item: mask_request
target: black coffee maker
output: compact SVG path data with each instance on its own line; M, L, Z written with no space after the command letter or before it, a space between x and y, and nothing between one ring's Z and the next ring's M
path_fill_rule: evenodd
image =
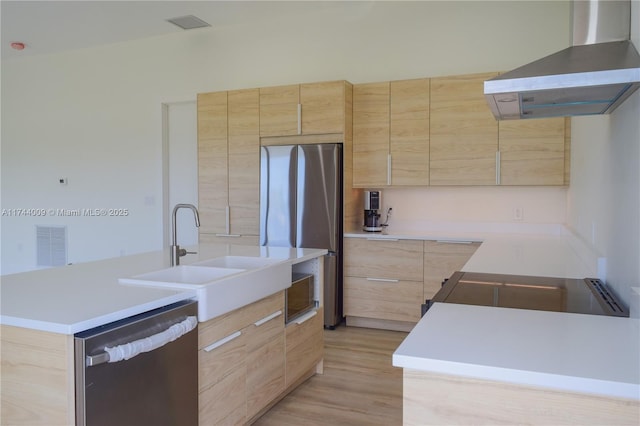
M364 190L364 223L363 230L370 232L382 232L382 226L380 222L380 215L378 212L381 208L381 196L380 191L374 191Z

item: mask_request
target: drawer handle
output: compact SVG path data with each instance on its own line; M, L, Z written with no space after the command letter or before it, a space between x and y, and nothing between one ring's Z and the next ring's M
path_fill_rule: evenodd
M300 325L307 321L315 316L316 316L317 312L318 311L314 310L300 317L296 320L294 322L295 324Z
M454 244L473 244L473 241L466 241L448 240L436 240L437 243Z
M376 278L372 278L366 277L367 281L384 282L396 283L400 281L396 279L390 279Z
M382 238L368 237L367 240L372 241L399 241L399 239L395 238Z
M241 331L238 331L234 333L219 340L204 348L204 351L209 352L235 339L241 335Z
M277 311L261 319L254 323L255 326L258 327L271 320L281 315L282 315L282 311L280 310Z
M241 237L241 235L239 234L215 234L215 236L222 237Z

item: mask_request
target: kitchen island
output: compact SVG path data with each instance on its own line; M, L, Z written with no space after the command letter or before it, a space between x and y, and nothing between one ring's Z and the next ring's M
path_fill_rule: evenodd
M199 293L194 289L127 285L119 283L119 279L170 267L169 250L159 251L56 268L3 276L1 286L2 368L2 424L75 424L73 337L76 333L135 315L182 300L197 299ZM188 249L198 254L185 256L180 263L187 264L225 256L240 256L270 259L273 265L289 264L293 269L319 263L326 250L239 246L223 244L202 244Z
M638 424L640 417L640 326L638 319L446 303L435 303L418 323L393 355L393 365L403 368L403 425L452 424ZM587 250L569 233L562 230L545 235L500 233L449 233L447 238L474 239L483 243L461 270L472 272L577 278L601 276L604 269L602 259ZM410 235L427 234L432 236L438 232L421 231Z

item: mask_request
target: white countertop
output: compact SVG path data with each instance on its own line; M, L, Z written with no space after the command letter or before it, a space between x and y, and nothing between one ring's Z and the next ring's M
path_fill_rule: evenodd
M383 239L413 239L456 242L483 242L462 270L464 271L569 278L584 278L588 277L604 279L605 268L604 258L593 252L577 237L560 225L530 225L516 226L512 224L472 224L467 223L453 224L431 224L426 228L397 228L385 229L381 234L361 231L347 233L344 237Z
M415 327L393 355L393 366L444 374L448 374L577 392L628 398L640 400L640 327L637 319L443 303L435 303ZM606 266L603 259L562 226L529 225L521 227L510 224L485 227L481 224L447 224L424 228L387 230L380 234L357 232L346 235L351 237L467 241L482 241L481 245L462 270L475 272L573 278L593 277L605 279Z
M92 262L2 276L0 280L0 323L4 324L64 334L72 334L176 302L196 298L196 290L128 286L119 283L117 279L170 267L168 250L164 250ZM325 254L327 250L250 246L236 246L224 244L202 244L188 249L199 253L181 258L181 265L227 255L250 256L275 258L294 264L315 258Z
M522 385L640 400L640 321L635 319L613 317L443 303L435 303L393 354L393 366L431 372L513 383Z

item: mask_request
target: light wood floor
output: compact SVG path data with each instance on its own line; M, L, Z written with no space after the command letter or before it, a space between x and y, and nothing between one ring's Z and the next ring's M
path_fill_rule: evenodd
M378 425L393 426L402 424L402 369L393 367L391 362L392 354L408 333L341 326L333 330L324 330L325 342L324 374L312 377L292 392L253 424L258 426L315 425Z

